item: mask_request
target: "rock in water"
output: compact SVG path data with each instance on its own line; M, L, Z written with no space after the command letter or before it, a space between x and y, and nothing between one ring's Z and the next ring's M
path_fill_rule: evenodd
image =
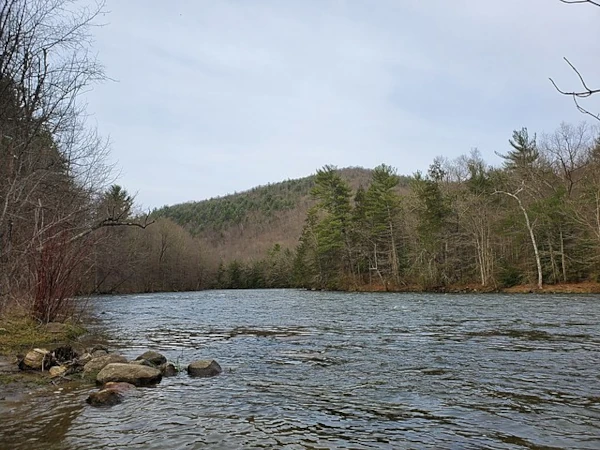
M193 362L189 364L187 370L189 375L195 377L211 377L219 374L223 371L220 366L216 361L212 360L199 360Z
M84 375L91 376L95 373L100 371L107 365L111 363L127 363L127 359L120 355L112 354L108 354L110 355L99 356L92 359L92 360L85 364L84 369Z
M117 390L111 389L103 389L96 392L91 393L86 400L87 403L93 406L112 406L121 403L123 399L123 394Z
M93 346L91 350L89 352L92 356L93 357L105 356L109 354L109 352L108 347L105 346L100 344L96 344L98 345Z
M172 376L176 376L178 372L178 369L171 363L164 363L158 367L161 372L163 376L168 377Z
M129 364L144 365L144 366L153 367L155 368L156 366L149 361L144 359L140 359L138 360L130 361Z
M162 378L160 370L142 365L122 363L112 363L105 366L97 375L96 380L98 384L102 384L110 382L123 382L130 383L136 386L145 386L155 384L160 382Z
M141 355L136 358L136 360L144 360L149 362L155 366L159 366L162 364L166 363L167 361L166 357L159 353L154 351L147 351Z
M93 406L111 406L120 403L124 399L124 394L130 391L135 390L135 386L129 383L123 382L107 382L101 390L91 393L85 401Z
M47 370L52 364L52 356L50 352L45 349L35 348L27 353L25 357L19 364L19 368L22 370Z

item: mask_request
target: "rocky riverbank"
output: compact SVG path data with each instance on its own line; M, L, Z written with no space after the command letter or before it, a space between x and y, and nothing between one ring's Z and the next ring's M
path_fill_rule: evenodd
M19 330L0 327L0 383L3 387L0 402L17 399L27 392L46 387L55 387L63 383L72 382L90 386L90 393L86 402L93 406L109 406L119 403L138 387L154 386L160 383L163 377L176 376L181 372L181 368L168 361L165 356L155 351L146 351L133 360L129 360L124 356L112 351L104 344L95 344L87 345L67 335L70 326L62 324L49 324L40 329L31 330L24 332L28 339L23 339L24 327ZM212 377L220 374L223 370L215 360L191 361L186 370L188 377ZM32 345L28 350L20 352L24 345L29 345L32 337L38 337L43 346Z

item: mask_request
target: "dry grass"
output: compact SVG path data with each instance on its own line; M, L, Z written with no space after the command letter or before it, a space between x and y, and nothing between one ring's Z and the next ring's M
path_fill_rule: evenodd
M352 290L360 292L429 292L452 293L488 293L495 292L516 294L535 293L587 294L596 294L600 293L600 283L592 282L581 282L579 283L566 283L550 285L544 285L543 289L539 290L535 285L519 285L508 288L496 288L492 286L488 286L484 287L479 284L459 284L427 289L417 285L412 285L396 287L388 286L387 288L381 284L368 284L356 287Z
M13 316L7 317L0 317L0 355L8 355L13 356L18 354L22 354L32 348L47 346L54 343L63 343L73 341L79 336L85 333L85 329L79 325L67 322L61 332L53 333L47 331L46 327L24 316Z
M535 285L520 285L509 288L502 289L502 292L511 293L553 293L576 294L595 294L600 293L600 283L592 282L583 282L579 283L564 283L552 285L544 285L540 291Z

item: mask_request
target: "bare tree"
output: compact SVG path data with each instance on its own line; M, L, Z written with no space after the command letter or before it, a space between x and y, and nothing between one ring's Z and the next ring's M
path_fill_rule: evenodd
M0 308L8 297L28 298L32 296L42 304L61 296L49 288L51 284L64 283L66 296L74 291L65 287L80 274L64 266L66 260L78 265L85 256L86 239L97 229L114 226L133 225L144 228L151 221L135 221L109 214L99 214L96 206L105 188L111 181L112 168L106 161L109 145L94 129L87 126L85 108L79 99L81 94L93 84L105 79L103 68L91 52L92 30L103 13L104 1L100 0L80 6L76 0L6 0L0 4ZM55 314L53 309L35 315L41 320L50 320ZM53 252L64 256L55 259Z
M591 88L584 77L571 61L565 57L564 59L568 65L576 75L581 86L579 89L573 90L565 90L560 88L551 77L550 80L557 91L564 95L572 97L577 109L582 113L590 116L599 121L600 121L600 113L594 113L580 104L580 100L591 97L592 95L600 93L600 88ZM600 8L600 2L592 0L559 0L560 2L568 4L586 4L598 7Z

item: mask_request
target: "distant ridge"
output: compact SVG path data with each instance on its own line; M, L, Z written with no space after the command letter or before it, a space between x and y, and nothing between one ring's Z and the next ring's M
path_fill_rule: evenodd
M166 217L187 229L194 235L201 239L204 248L214 256L226 261L235 259L245 261L262 258L273 245L278 244L284 248L293 248L297 245L308 209L315 203L309 192L314 184L314 174L303 178L282 181L261 186L242 192L195 202L189 202L163 207L152 212L155 217ZM372 170L356 167L338 169L341 176L348 181L352 188L356 189L361 185L368 186ZM403 176L401 184L406 185L409 179Z

